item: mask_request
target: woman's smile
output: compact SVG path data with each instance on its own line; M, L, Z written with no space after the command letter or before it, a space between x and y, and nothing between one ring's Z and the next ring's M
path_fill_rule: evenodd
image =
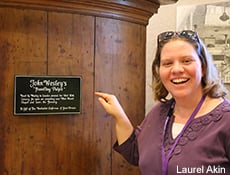
M172 79L171 82L174 84L183 84L189 81L189 78L174 78L176 79Z

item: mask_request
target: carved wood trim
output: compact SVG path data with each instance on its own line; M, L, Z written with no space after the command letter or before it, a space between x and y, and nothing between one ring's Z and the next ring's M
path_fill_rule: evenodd
M0 2L0 6L12 7L17 8L26 8L38 10L52 11L72 13L79 13L85 15L105 17L122 20L140 24L147 25L150 17L155 13L156 13L158 8L159 8L160 4L158 0L113 0L64 0L3 0Z

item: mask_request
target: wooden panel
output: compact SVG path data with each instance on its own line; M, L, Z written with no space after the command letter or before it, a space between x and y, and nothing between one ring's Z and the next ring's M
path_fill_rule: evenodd
M1 129L0 164L1 162L0 174L42 174L43 170L43 161L47 156L43 154L45 143L45 132L46 122L44 117L19 117L13 116L13 97L14 75L17 74L46 74L46 27L47 26L46 19L46 13L39 11L35 12L31 10L19 10L3 8L0 8L0 18L1 22L0 27L0 39L1 67L0 71L1 77L0 81L1 85L0 89L1 97ZM36 161L36 165L31 163Z
M47 119L48 124L47 129L48 138L51 144L50 151L52 154L47 162L52 170L53 174L59 174L61 175L66 174L70 175L72 174L85 175L94 175L97 168L95 162L98 152L95 147L94 134L93 104L94 94L93 84L94 80L94 17L84 16L75 14L71 14L50 12L48 16L49 23L48 30L48 75L78 75L82 76L82 115L64 116L54 116ZM47 172L46 174L51 174Z
M94 96L93 85L94 67L93 63L94 45L94 18L68 14L54 13L47 14L46 12L27 10L22 10L8 9L0 8L1 25L0 30L1 48L1 57L3 64L1 64L1 75L3 76L1 80L1 101L2 107L0 112L2 116L1 131L1 145L0 149L1 159L0 174L33 174L52 174L59 175L68 174L93 175L97 172L97 164L95 160L99 160L98 152L95 145L94 134L93 102ZM13 116L13 79L15 74L34 75L81 75L83 79L82 96L82 115L53 116L33 116L19 117Z
M144 89L145 79L145 43L145 28L140 25L109 19L97 18L96 23L96 51L95 74L96 90L115 94L117 96L134 125L136 125L140 123L144 116L144 100L143 98L145 93ZM112 175L120 174L131 175L139 174L138 168L135 168L130 165L119 155L113 152L112 163ZM95 105L97 117L102 126L109 126L107 122L111 123L111 118L102 118L106 115L97 104ZM105 137L109 137L109 135L105 134L110 132L109 127L102 133L98 133L97 136L101 139L105 139ZM115 142L115 134L113 133L111 139L112 143ZM103 147L108 146L109 144L100 146ZM114 131L113 127L112 133Z

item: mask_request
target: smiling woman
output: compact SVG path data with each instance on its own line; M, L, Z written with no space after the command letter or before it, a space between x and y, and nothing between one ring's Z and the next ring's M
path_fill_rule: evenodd
M115 150L122 154L127 161L134 165L138 165L143 175L175 175L181 173L191 174L208 171L209 174L212 174L210 167L220 167L226 174L230 173L230 106L230 102L224 97L227 92L223 86L219 78L212 59L205 46L200 39L196 32L190 31L174 32L173 31L161 33L158 37L158 45L156 55L152 65L153 75L153 88L155 97L159 102L147 115L142 123L134 128L114 95L99 93L95 93L99 97L99 101L106 111L115 118L117 141L114 146ZM174 128L175 124L183 127L178 132ZM169 93L172 96L168 97Z

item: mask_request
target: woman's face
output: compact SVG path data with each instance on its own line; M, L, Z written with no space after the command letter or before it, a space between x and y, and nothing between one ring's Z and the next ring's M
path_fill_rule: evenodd
M196 51L193 46L189 43L185 41L181 40L172 40L165 44L162 49L161 54L161 59L160 63L159 72L161 80L165 87L174 98L194 97L194 95L202 95L202 87L201 80L203 75L202 71L202 67L200 59Z

